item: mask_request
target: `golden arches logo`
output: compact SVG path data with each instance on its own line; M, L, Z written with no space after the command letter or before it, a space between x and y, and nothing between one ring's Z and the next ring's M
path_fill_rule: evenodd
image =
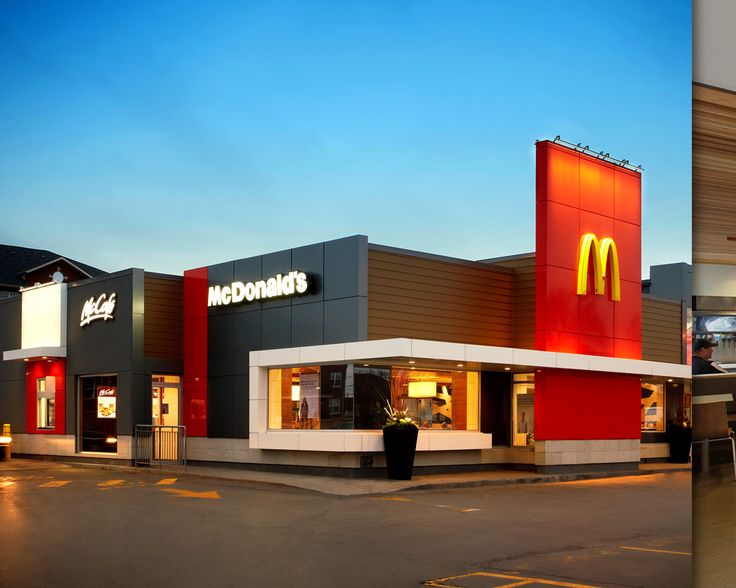
M606 282L608 263L610 259L610 282L611 299L616 302L621 300L619 265L616 244L612 238L606 237L599 241L595 233L586 233L581 238L579 251L577 289L577 295L587 295L588 269L591 250L593 254L594 285L595 293L599 295L604 295Z

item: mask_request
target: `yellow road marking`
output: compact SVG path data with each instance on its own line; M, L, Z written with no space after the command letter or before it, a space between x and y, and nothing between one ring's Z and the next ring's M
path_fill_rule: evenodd
M64 481L58 480L60 481L50 481L46 483L40 485L39 487L46 488L57 487L61 487L65 485L70 483L72 481Z
M174 484L177 480L177 478L168 478L166 479L162 479L155 484L157 485L169 485Z
M684 552L665 550L645 548L633 547L624 546L620 546L621 549L639 551L659 553L668 554L689 556L693 556L691 552Z
M160 490L172 493L179 497L195 498L212 499L222 499L218 492L214 491L197 492L178 489L168 488L163 488Z
M3 488L8 487L16 483L13 481L0 481L0 488Z
M422 585L440 588L450 588L451 585L443 583L448 581L471 577L487 577L514 580L514 582L506 584L500 585L496 588L509 588L533 584L539 584L567 588L598 588L592 585L587 585L535 578L485 572L475 572L471 573L426 581Z
M123 480L108 480L108 481L100 483L97 484L98 487L116 487L121 486L126 482Z
M374 497L375 500L389 501L402 502L412 502L412 500L408 498L402 497L388 496L386 497Z

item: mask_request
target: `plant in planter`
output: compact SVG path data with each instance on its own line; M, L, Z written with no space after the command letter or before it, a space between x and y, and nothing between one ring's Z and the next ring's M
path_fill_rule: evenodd
M387 420L383 428L383 437L387 468L387 479L410 480L412 476L413 465L419 428L416 422L410 417L405 409L392 406L388 403L385 409Z
M692 426L690 421L682 411L678 411L677 415L670 423L667 427L667 435L670 455L669 461L673 463L688 463L689 461L692 438Z

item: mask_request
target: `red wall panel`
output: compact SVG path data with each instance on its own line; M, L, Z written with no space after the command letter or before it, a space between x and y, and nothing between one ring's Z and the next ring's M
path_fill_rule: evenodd
M30 361L25 363L26 367L26 432L42 434L65 434L65 381L65 361L62 357L58 359ZM51 429L37 429L37 379L53 376L55 380L55 427Z
M184 422L189 436L207 436L208 330L207 307L208 285L208 271L207 267L184 271L184 377L183 388L184 410Z
M638 376L564 370L542 370L535 374L535 438L539 440L633 439L640 438L640 382Z
M536 210L536 308L535 347L541 350L641 359L641 175L637 173L557 144L545 141L537 143ZM638 376L557 370L541 370L535 377L535 421L536 437L541 440L563 440L640 438L640 385ZM612 301L610 283L602 296L595 293L592 259L589 264L587 295L577 295L577 273L581 236L592 232L600 239L611 236L616 244L620 274L621 301ZM610 264L606 276L610 282Z
M641 177L638 173L554 143L545 141L537 143L536 310L535 345L537 349L600 355L617 355L630 358L640 349L641 335ZM593 233L600 239L607 237L614 239L618 255L622 296L620 301L612 301L610 283L603 295L595 294L593 284L593 262L589 263L588 294L577 295L577 277L580 240L585 233ZM610 282L610 268L606 277Z

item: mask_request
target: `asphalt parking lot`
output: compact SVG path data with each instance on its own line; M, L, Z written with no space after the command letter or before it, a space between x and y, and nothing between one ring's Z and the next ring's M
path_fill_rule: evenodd
M262 586L602 586L691 586L691 558L690 475L685 472L555 483L433 489L350 496L337 496L283 485L142 472L117 471L40 462L29 469L0 472L0 522L6 547L0 562L0 585L9 587L93 585Z

